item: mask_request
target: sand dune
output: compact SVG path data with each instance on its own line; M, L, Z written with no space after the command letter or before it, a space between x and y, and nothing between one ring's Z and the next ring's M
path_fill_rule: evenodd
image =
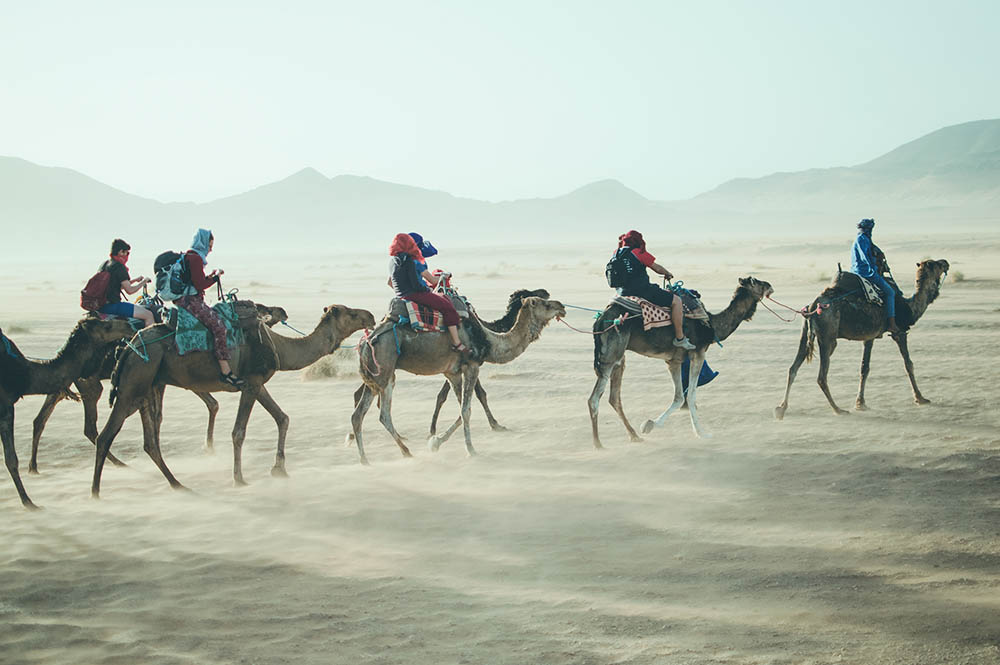
M229 438L236 398L222 394L215 455L203 453L205 409L191 393L168 389L162 437L166 461L192 492L172 492L142 450L139 418L130 418L113 449L130 467L106 468L99 502L88 498L94 450L82 435L82 407L60 404L42 440L39 476L26 475L32 421L42 397L27 397L17 405L16 437L28 492L46 511L23 512L8 478L0 480L0 663L542 663L549 665L589 663L1000 663L1000 418L997 414L999 240L940 236L883 242L901 284L910 291L915 260L946 257L964 280L950 281L911 335L910 349L927 406L914 406L895 344L877 342L866 396L871 411L835 417L815 384L816 364L802 367L784 422L772 420L800 332L762 310L708 357L720 378L698 393L702 422L714 438L696 439L685 412L633 445L605 400L600 415L605 451L592 449L586 399L593 384L591 339L554 322L519 360L482 371L493 412L511 432L490 432L478 404L473 410L473 435L480 457L468 458L458 437L433 455L424 444L438 379L398 375L393 418L416 456L405 461L372 412L365 422L367 469L346 446L357 358L343 350L318 369L276 375L269 390L291 417L286 479L271 478L276 428L265 411L253 413L243 453L248 488L232 488ZM699 289L713 312L727 303L739 276L753 274L771 282L780 301L799 307L815 296L846 256L849 240L793 246L772 242L688 246L658 253L684 283ZM221 255L230 285L248 284L240 294L287 308L293 326L307 332L331 301L369 308L379 317L387 301L381 255L340 256L336 264L354 266L345 278L315 259L288 258L293 271L263 272L259 260ZM461 280L462 272L486 275L482 251L441 259L485 317L497 316L511 290L544 287L564 303L600 308L608 297L603 278L604 250L505 250L499 275ZM72 301L86 275L64 264L42 269L50 283L44 291L28 291L31 273L4 268L1 325L27 355L52 357L80 312ZM625 409L635 425L665 409L673 389L662 362L629 356L624 393ZM842 341L833 358L831 387L842 408L852 407L862 346ZM568 323L589 329L591 313L571 309ZM442 424L457 416L453 402L445 407Z

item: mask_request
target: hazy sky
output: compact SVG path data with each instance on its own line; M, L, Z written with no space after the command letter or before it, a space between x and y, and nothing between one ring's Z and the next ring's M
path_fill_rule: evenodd
M432 2L97 2L0 1L0 154L76 169L123 190L163 200L202 200L233 194L311 166L330 176L348 172L490 200L558 195L597 179L616 178L652 199L688 198L736 176L860 163L941 126L999 116L1000 2L807 2L609 2Z

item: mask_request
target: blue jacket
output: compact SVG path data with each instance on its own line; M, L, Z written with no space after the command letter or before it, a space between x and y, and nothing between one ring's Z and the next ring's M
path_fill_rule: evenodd
M879 274L877 268L877 263L875 258L874 245L870 237L864 233L859 233L854 241L852 249L851 266L852 272L866 278L870 278Z

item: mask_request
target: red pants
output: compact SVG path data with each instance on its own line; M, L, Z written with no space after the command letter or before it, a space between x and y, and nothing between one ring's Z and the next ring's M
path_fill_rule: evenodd
M449 299L441 295L430 292L415 292L402 297L403 299L420 304L442 312L445 326L459 326L459 316L455 308Z
M217 314L205 302L201 295L189 295L178 299L175 304L183 308L191 314L211 332L214 342L214 355L219 360L230 361L230 356L226 342L226 328Z

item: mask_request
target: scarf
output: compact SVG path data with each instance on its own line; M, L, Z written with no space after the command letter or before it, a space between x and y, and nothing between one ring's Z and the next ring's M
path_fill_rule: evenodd
M127 263L128 259L126 258L122 258L116 255L111 255L111 259L117 262L118 262L124 266L127 267Z
M212 234L210 230L204 229L198 229L192 241L191 250L198 254L201 258L204 264L207 264L207 254L209 250L209 244Z
M646 245L641 233L635 230L631 230L619 237L619 248L629 247L645 251Z
M404 233L400 233L394 237L389 249L390 256L395 256L401 254L409 254L413 259L419 263L424 263L424 258L412 237L408 234Z

